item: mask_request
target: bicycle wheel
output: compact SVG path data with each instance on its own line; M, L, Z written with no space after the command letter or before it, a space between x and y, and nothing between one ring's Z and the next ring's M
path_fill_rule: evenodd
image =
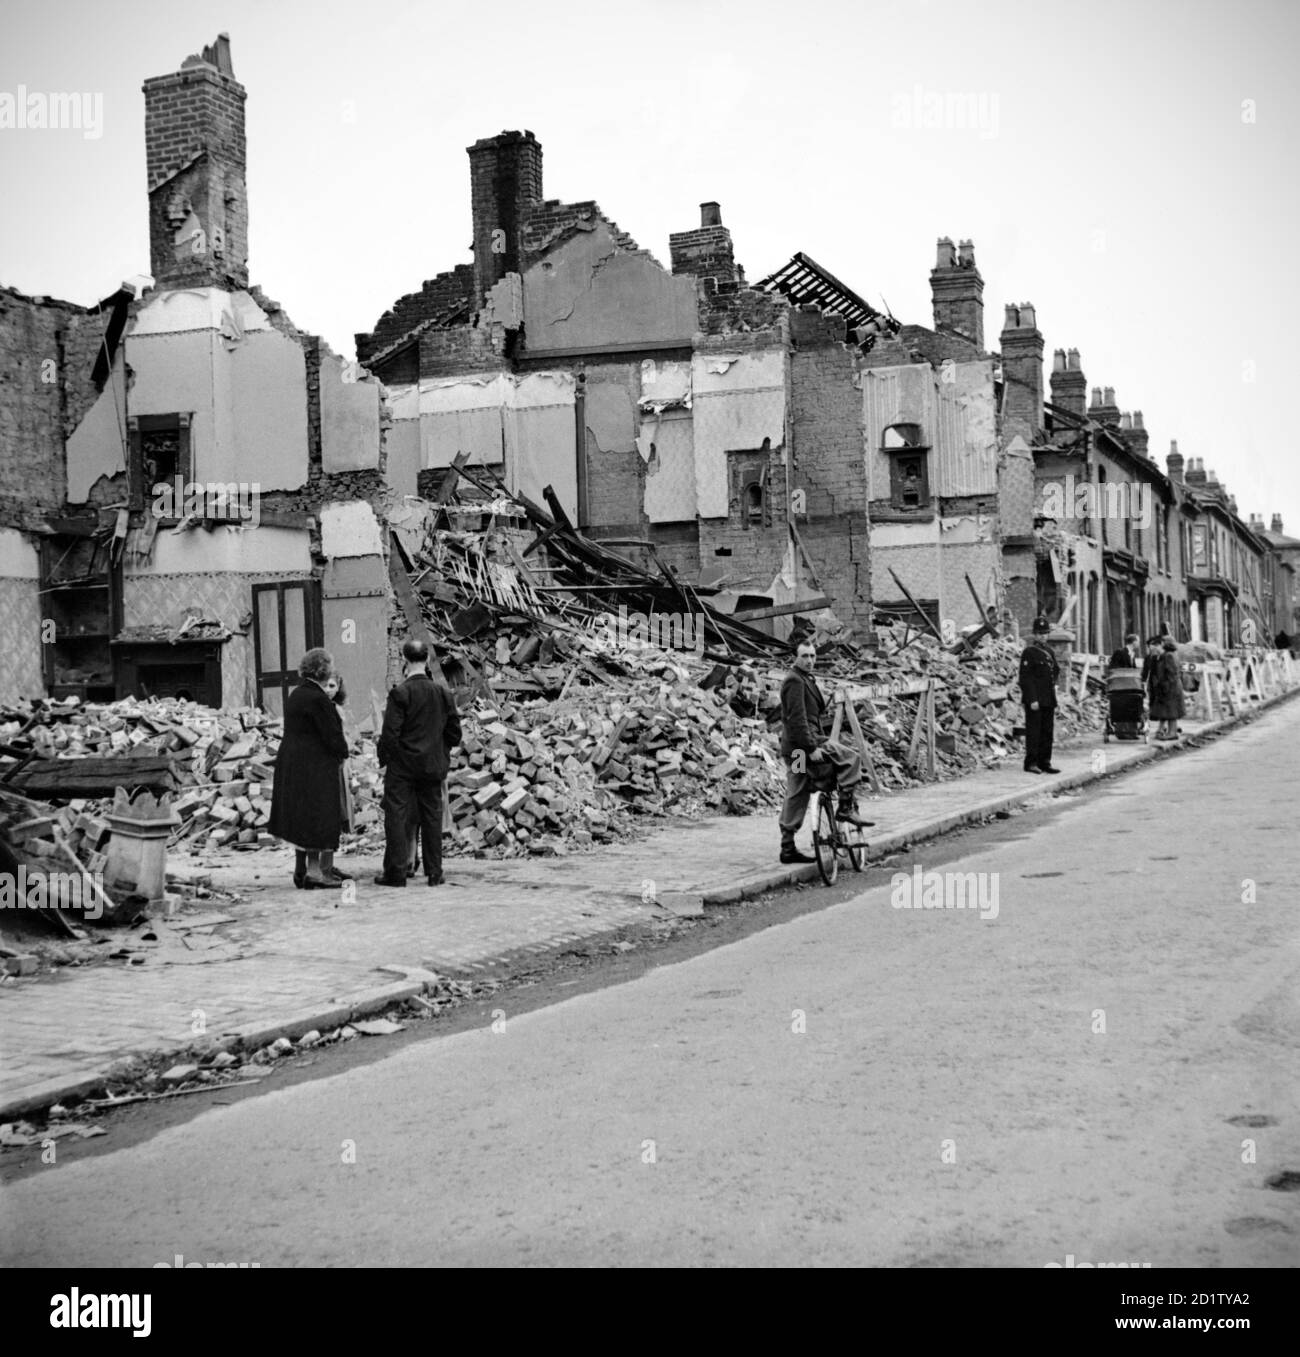
M855 827L850 826L846 828L846 835L853 835L845 840L845 847L851 867L856 872L861 873L865 868L867 844L860 836L862 832Z
M838 855L839 843L833 804L828 796L821 794L818 798L816 819L813 837L815 855L819 872L824 883L829 886L835 883L838 873Z

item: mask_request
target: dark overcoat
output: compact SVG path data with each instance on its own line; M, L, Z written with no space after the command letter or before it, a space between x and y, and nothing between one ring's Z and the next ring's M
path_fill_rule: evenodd
M454 696L446 684L423 672L416 672L390 691L377 746L378 761L388 774L416 781L443 781L447 776L450 765L450 751L461 742L462 732Z
M1160 721L1175 720L1185 715L1186 708L1180 668L1174 652L1165 651L1155 660L1149 683L1151 718Z
M339 768L349 753L338 708L315 681L303 680L290 694L285 705L282 738L275 765L269 832L297 847L310 852L337 850L341 828Z
M781 688L782 729L781 754L788 761L797 749L809 754L826 741L825 721L827 710L827 702L813 676L793 668L787 673Z

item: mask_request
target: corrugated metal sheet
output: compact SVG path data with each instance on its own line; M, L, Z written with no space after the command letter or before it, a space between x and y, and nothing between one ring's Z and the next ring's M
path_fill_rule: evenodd
M862 380L864 421L870 499L886 499L890 493L890 458L880 450L885 428L896 423L918 423L931 450L929 472L931 493L941 496L992 495L997 489L997 453L990 363L957 364L948 370L954 381L947 382L927 364L866 371Z

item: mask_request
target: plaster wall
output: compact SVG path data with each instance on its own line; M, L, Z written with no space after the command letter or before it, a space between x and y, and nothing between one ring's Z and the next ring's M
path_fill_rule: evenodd
M323 505L320 513L322 548L324 555L331 560L348 557L383 556L382 534L372 506L366 500Z
M272 328L266 315L246 293L230 294L214 289L153 294L130 321L124 349L134 377L127 401L131 417L191 412L192 477L197 481L258 483L264 490L298 489L308 478L306 371L303 349L295 340ZM69 474L85 485L88 471L73 468L70 460Z
M523 306L529 352L571 349L591 349L605 346L675 342L689 346L697 326L697 282L692 276L672 276L645 253L620 252L606 223L597 220L593 230L578 233L523 274Z
M120 347L114 363L111 379L67 441L66 452L68 502L75 504L84 503L89 497L92 486L102 476L110 477L126 470L126 400L125 361L123 351Z
M642 416L641 435L647 459L644 499L645 513L651 523L678 522L694 519L697 512L695 470L694 429L691 411L675 409L666 411L661 415L647 414Z
M380 383L369 375L360 380L344 380L345 365L339 357L322 353L320 369L321 434L323 471L327 474L348 471L378 469L381 445L380 426Z
M692 370L692 402L697 511L701 518L727 517L729 510L727 451L761 449L765 443L774 449L783 443L786 417L785 353L782 349L735 354L720 352L695 353Z

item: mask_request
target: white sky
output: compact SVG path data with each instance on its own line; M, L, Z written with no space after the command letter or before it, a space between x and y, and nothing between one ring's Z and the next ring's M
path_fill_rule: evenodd
M102 93L102 137L71 130L0 129L0 283L88 305L149 266L141 85L228 31L236 76L247 88L251 275L295 320L346 355L395 299L471 256L467 145L504 129L530 128L544 145L544 195L570 201L590 198L666 265L668 232L698 226L700 201L718 200L749 279L757 280L803 249L869 300L908 322L931 324L928 278L937 236L972 237L985 285L986 345L996 348L1006 302L1034 302L1047 349L1079 347L1089 386L1114 386L1121 409L1140 408L1161 464L1172 437L1229 485L1242 515L1282 513L1287 531L1300 536L1300 465L1291 406L1300 359L1293 229L1298 195L1300 8L1293 0L908 0L876 5L858 0L642 0L635 4L438 3L230 0L199 7L139 0L0 0L0 91ZM980 97L984 126L906 127L918 94ZM1255 123L1243 122L1243 100L1255 100Z

